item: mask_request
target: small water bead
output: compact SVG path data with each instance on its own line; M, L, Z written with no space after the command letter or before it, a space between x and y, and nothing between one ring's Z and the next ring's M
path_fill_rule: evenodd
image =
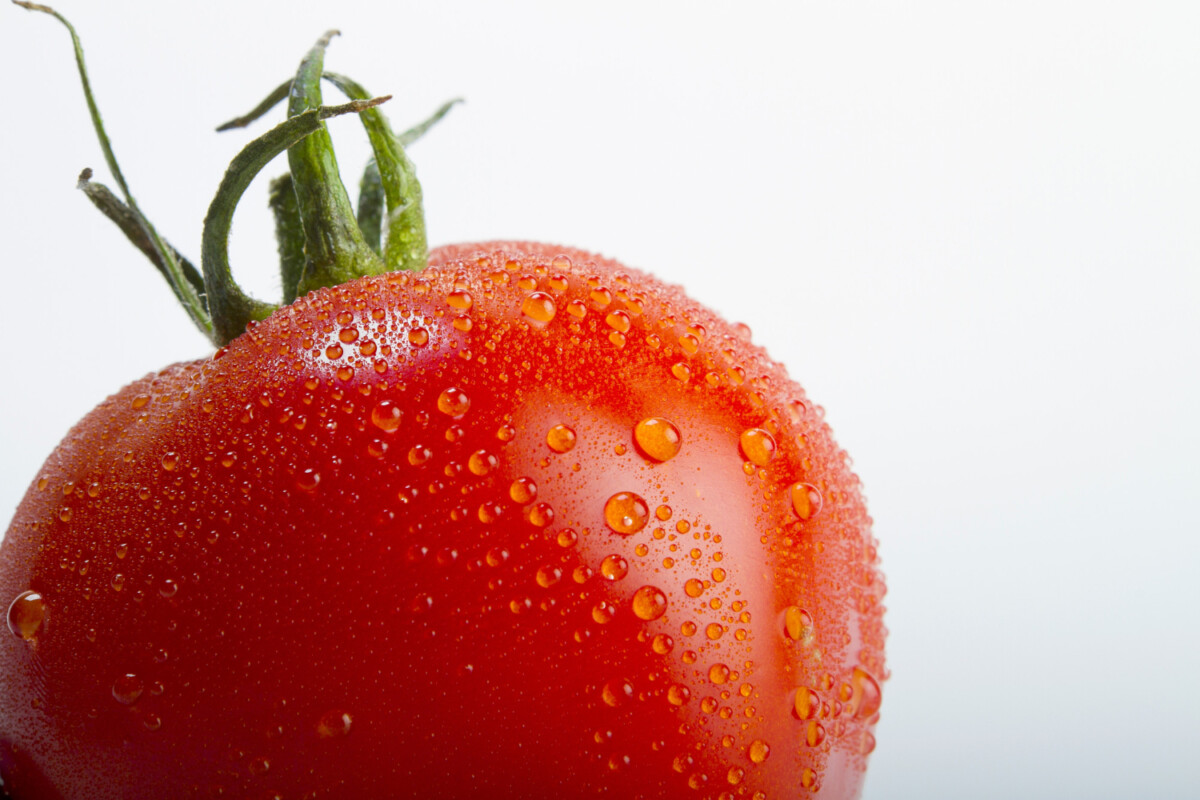
M617 707L633 697L634 691L633 687L630 681L626 679L618 679L609 682L604 686L601 693L604 701L609 707Z
M464 391L455 387L449 387L441 393L437 401L438 410L444 414L454 417L460 417L468 412L470 405L470 399Z
M407 459L412 466L420 466L428 462L432 457L433 453L429 447L422 445L415 445L410 450L408 454Z
M667 690L667 698L669 703L674 706L681 706L688 702L691 696L691 692L688 687L680 684L674 684Z
M674 649L674 641L668 634L656 634L651 641L651 647L654 652L659 655L667 655ZM662 605L664 611L665 609L665 596ZM638 617L647 618L638 613Z
M654 586L649 585L639 588L633 595L631 602L634 613L640 620L651 621L660 618L665 614L668 603L666 596L660 589ZM671 642L670 637L664 637L666 641ZM656 636L654 641L658 642L660 638Z
M556 566L550 565L544 565L538 569L536 577L537 583L543 588L548 588L556 584L561 580L562 574L562 569Z
M312 492L316 490L321 480L320 473L310 467L297 474L295 482L298 489L307 492Z
M499 462L496 456L482 449L471 454L468 460L468 468L475 476L484 476L488 474L498 466Z
M882 699L880 687L872 675L859 667L854 667L851 681L853 692L849 707L853 716L859 718L869 718L879 711Z
M668 461L679 453L682 442L681 435L677 427L668 420L657 417L651 417L638 422L634 430L634 440L641 453L655 461L662 462Z
M628 573L629 566L627 560L621 556L616 554L612 554L604 558L601 564L600 569L602 576L611 581L619 580L625 577Z
M568 548L572 547L577 543L578 535L573 529L567 528L559 532L556 537L556 541L559 546L563 548Z
M749 461L758 466L763 467L767 466L775 456L777 449L776 442L768 431L758 428L753 428L742 432L740 439L740 447L743 454Z
M469 310L473 304L473 299L470 293L462 290L458 290L450 293L447 297L447 304L451 307L463 311Z
M611 496L605 504L604 515L606 523L611 530L622 535L631 535L643 529L649 520L649 509L644 499L634 493L626 492L620 492Z
M533 292L524 299L521 306L521 312L525 319L535 326L540 327L544 326L554 319L557 310L556 303L550 295L544 292Z
M720 639L725 631L719 623L714 623L709 624L706 628L706 634L707 638L714 641Z
M689 597L696 598L700 597L704 590L704 585L700 580L693 578L686 581L684 586L685 592Z
M671 367L671 371L674 377L679 380L685 382L689 380L691 375L690 367L684 362L678 362Z
M749 747L747 752L750 760L754 763L760 764L766 761L770 754L770 748L768 744L761 740L755 740Z
M786 636L793 641L802 641L810 635L813 624L812 616L806 611L796 606L789 606L784 613L784 631Z
M166 471L170 472L175 470L179 462L178 454L174 452L168 452L162 457L161 462L162 468Z
M793 512L802 520L807 520L813 517L820 511L822 504L822 495L816 487L806 483L796 483L790 489L790 495Z
M727 683L730 678L731 671L728 666L722 663L716 663L711 666L708 673L709 680L714 684L721 685Z
M370 419L373 425L380 430L387 433L395 432L400 427L402 414L401 408L390 400L383 400L372 409Z
M800 687L795 694L793 706L793 713L798 719L805 720L813 719L819 712L821 708L821 701L819 695L814 691L806 687Z
M685 621L680 628L682 634L689 637L695 635L698 629L697 624L693 621Z
M535 289L537 285L537 279L532 275L522 275L517 282L517 286L524 291L531 291Z
M496 438L502 442L510 442L516 437L516 428L509 424L504 424L499 427L496 432Z
M8 608L7 620L10 631L16 636L26 641L34 640L45 623L47 611L43 595L31 590L27 590L17 595Z
M316 726L316 733L320 739L333 739L343 737L350 732L352 724L352 715L340 710L331 710L323 715L319 720Z
M544 528L550 525L553 521L555 516L553 508L547 503L543 502L538 502L531 506L528 511L526 517L529 522L535 526L540 528Z
M547 444L554 451L558 453L565 453L571 450L575 446L577 438L574 430L568 426L563 424L559 424L551 428L547 434Z
M571 300L567 306L567 313L578 319L582 319L587 314L587 307L582 301L576 300Z
M679 343L684 352L689 355L693 355L699 350L700 342L696 336L689 333L684 335L679 338Z
M424 328L418 327L409 331L407 337L410 343L417 347L421 347L427 344L429 339L429 332Z
M144 692L144 684L136 674L128 673L118 677L113 683L111 691L113 698L118 702L124 705L131 705L137 702Z
M741 767L734 766L730 768L727 774L727 782L731 785L737 785L741 783L745 774L745 770Z
M826 737L826 730L815 718L808 722L805 732L805 743L810 747L818 747L823 743Z
M519 477L509 486L509 495L513 502L524 505L531 502L536 499L538 490L535 482L531 479L527 477Z
M614 617L616 613L616 608L610 603L606 601L601 601L594 606L592 610L592 616L595 622L599 624L605 624L611 621Z
M621 333L626 333L630 329L631 323L631 319L628 313L624 311L618 310L608 314L605 319L607 325L615 331Z

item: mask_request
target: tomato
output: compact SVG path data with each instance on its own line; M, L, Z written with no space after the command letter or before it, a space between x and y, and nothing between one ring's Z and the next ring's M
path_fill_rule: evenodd
M737 328L643 273L579 252L526 243L443 248L422 274L392 273L316 293L275 314L208 360L177 365L129 385L85 418L51 457L22 504L0 551L0 595L12 601L0 662L0 729L8 783L42 782L63 797L542 797L606 792L615 797L780 797L820 788L821 797L855 797L873 741L883 671L882 582L858 481L804 392Z
M203 275L163 243L120 179L76 50L96 129L128 205L82 178L81 186L162 271L195 323L220 346L211 358L175 365L131 384L84 417L49 458L19 507L0 549L0 591L11 635L0 637L0 777L10 798L540 798L602 794L620 798L853 798L860 793L885 679L882 575L860 485L817 408L751 338L672 286L589 252L517 241L425 249L419 185L397 137L362 86L334 75L351 104L320 105L325 36L273 97L289 96L289 120L249 145L233 162L205 220ZM231 280L224 247L234 206L255 173L286 148L291 172L271 197L282 242L285 303L277 307L248 298ZM346 111L363 115L378 166L354 218L321 120Z

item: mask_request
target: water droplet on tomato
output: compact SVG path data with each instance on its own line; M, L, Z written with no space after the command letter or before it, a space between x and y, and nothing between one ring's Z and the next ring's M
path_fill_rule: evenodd
M27 641L35 640L45 622L47 611L43 595L30 589L20 593L11 603L8 610L7 620L10 631L16 636Z
M621 333L628 332L632 323L628 313L621 310L617 310L608 314L605 319L607 325L615 331Z
M756 764L760 764L766 761L770 754L770 748L768 744L761 740L755 740L750 745L747 752L750 760Z
M561 580L562 572L561 568L551 565L544 565L538 570L536 578L538 584L544 588L548 588L556 584Z
M537 527L542 528L549 526L554 518L554 510L548 503L540 502L530 507L527 513L527 518L529 522Z
M521 306L521 312L525 319L537 327L542 327L549 323L554 317L557 309L554 299L548 294L544 292L533 292L524 299Z
M806 483L796 483L790 489L790 495L793 512L802 520L807 520L813 517L820 511L822 504L822 495L816 487Z
M859 667L854 667L851 683L853 692L849 704L849 708L853 716L859 718L869 718L879 711L881 703L881 691L877 681L872 675Z
M777 449L776 442L769 432L759 428L753 428L742 432L740 439L740 447L743 454L749 461L758 466L763 467L767 466L774 457Z
M321 479L320 473L309 467L298 474L295 481L297 487L303 491L307 492L311 492L315 491L319 484Z
M789 606L784 613L784 634L793 641L801 641L807 638L811 633L813 621L808 612L796 606Z
M141 697L144 691L144 684L136 674L128 673L118 677L114 682L111 690L113 698L118 702L124 705L132 705Z
M800 687L795 694L793 708L793 713L798 719L807 720L814 718L819 712L821 705L821 701L816 692L806 687Z
M826 737L826 729L815 719L811 719L806 727L805 734L805 742L810 747L816 747L821 745L824 741Z
M730 677L731 671L729 667L722 663L716 663L711 666L708 673L709 680L714 684L721 685L727 683Z
M389 433L396 431L401 423L402 412L401 408L390 400L383 400L372 409L370 416L372 424L382 431Z
M634 430L634 440L640 452L649 458L659 462L668 461L679 453L681 446L681 436L677 427L665 418L651 417L638 422Z
M468 467L471 472L478 476L483 476L488 474L497 467L499 462L496 456L482 449L471 454L468 460Z
M633 697L634 690L631 682L626 679L616 679L605 684L601 692L602 698L607 705L611 707L617 707Z
M473 306L473 299L469 291L458 290L450 293L447 297L447 302L450 307L463 311L468 310Z
M610 603L606 601L601 601L594 606L592 610L592 618L599 624L605 624L611 621L615 615L616 611L615 607Z
M727 782L731 785L737 785L741 783L744 778L745 770L741 767L735 766L730 768L727 774ZM731 799L734 795L729 795Z
M323 715L319 720L316 726L317 735L323 739L332 739L342 737L350 732L352 721L351 715L341 710L331 710Z
M606 503L604 510L605 521L611 530L622 535L630 535L643 529L647 524L649 517L649 509L644 499L637 495L629 492L620 492L611 496Z
M654 652L659 655L666 655L673 651L674 645L673 638L666 634L656 634L651 641L651 647ZM660 604L650 608L649 611L652 614L658 611L659 607L664 611L666 606L665 596ZM648 618L638 614L638 616L644 619L653 619L658 617L652 616ZM652 589L655 587L645 587ZM661 612L657 614L661 617Z
M550 448L558 453L565 453L571 450L575 446L577 437L575 431L567 425L559 424L551 428L547 435L547 443Z
M619 580L625 577L628 573L628 562L622 556L615 554L611 554L603 559L600 568L601 573L607 580L614 581Z
M700 597L703 593L704 589L703 583L697 579L693 578L686 581L684 586L685 592L689 597L696 598Z
M515 502L523 505L531 502L536 499L537 493L537 487L535 482L531 479L527 477L519 477L509 486L509 494L511 499Z
M421 347L427 344L429 339L428 331L424 328L419 327L411 329L408 333L407 338L412 345L416 347Z
M679 684L674 684L667 690L667 698L669 703L674 706L682 706L690 699L691 693L690 689L686 686Z
M438 410L449 416L459 417L467 413L470 406L470 399L464 391L455 387L450 387L443 391L438 398L437 404Z
M174 452L168 452L161 458L161 464L164 470L169 472L175 470L178 465L179 460L178 455Z

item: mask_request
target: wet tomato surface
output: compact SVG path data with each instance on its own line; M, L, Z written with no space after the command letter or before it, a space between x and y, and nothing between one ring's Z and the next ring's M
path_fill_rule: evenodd
M11 632L0 646L0 772L12 797L498 798L605 795L620 798L853 798L860 790L885 678L882 576L860 486L817 408L751 338L667 285L594 255L556 247L504 243L437 249L424 273L394 272L315 292L258 324L208 360L180 364L129 385L86 417L51 456L20 507L0 554L0 586Z

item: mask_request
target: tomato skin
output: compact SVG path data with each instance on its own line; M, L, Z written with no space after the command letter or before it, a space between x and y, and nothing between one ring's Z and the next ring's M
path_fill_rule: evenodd
M0 773L13 797L273 797L300 798L537 797L607 792L616 798L858 796L885 668L881 574L859 485L814 405L745 333L651 277L579 251L522 242L442 248L422 274L392 273L313 294L259 324L211 359L174 366L132 384L91 412L60 445L23 501L0 549L0 597L15 601L0 651Z

